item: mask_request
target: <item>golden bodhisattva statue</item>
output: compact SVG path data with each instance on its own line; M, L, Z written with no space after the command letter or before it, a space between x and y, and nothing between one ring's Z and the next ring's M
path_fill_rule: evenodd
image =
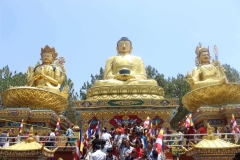
M66 74L66 70L64 66L65 61L63 57L59 57L57 60L57 54L54 48L50 48L47 44L45 47L41 49L41 57L42 65L38 62L35 67L28 67L27 76L27 86L13 86L6 90L2 94L2 98L3 104L7 107L27 107L35 109L40 107L41 109L46 108L51 109L58 113L60 113L65 110L68 105L68 88L67 84L61 92L60 88L65 78Z
M56 59L58 54L55 50L55 48L50 48L47 44L44 49L43 47L41 50L41 58L42 64L40 64L38 63L35 68L31 67L31 65L28 69L27 74L27 82L28 86L36 87L45 89L60 94L60 90L59 89L65 77L66 73L66 71L64 65L58 61L57 62L55 65L54 62ZM62 73L61 71L62 69Z
M117 43L117 48L118 55L109 58L106 62L104 76L104 80L102 80L96 81L94 85L95 87L100 86L121 85L148 85L157 86L157 82L154 80L147 79L146 71L144 65L143 60L139 57L135 56L131 54L132 48L132 42L126 37L122 37Z
M209 49L205 48L200 45L196 47L196 56L197 54L196 61L196 66L193 70L193 73L188 72L187 77L187 81L190 85L192 90L203 87L208 86L219 84L225 84L228 82L224 72L224 68L220 65L219 61L215 60L214 60L211 64L210 59Z

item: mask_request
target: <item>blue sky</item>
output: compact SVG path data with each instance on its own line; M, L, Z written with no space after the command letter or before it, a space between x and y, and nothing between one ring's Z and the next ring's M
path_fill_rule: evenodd
M170 0L84 0L23 0L19 1L9 0L0 0L0 68L8 64L11 70L26 72L29 65L34 66L40 58L40 49L47 44L55 48L59 55L65 57L68 77L72 79L75 85L75 89L79 90L84 81L90 80L90 73L95 74L99 72L99 68L105 66L105 62L107 58L116 54L116 42L123 36L127 36L133 42L133 54L143 58L145 65L150 65L158 69L158 71L166 76L175 76L179 73L185 74L193 69L195 56L195 47L200 42L205 46L209 46L211 52L214 45L217 45L219 52L219 59L222 64L226 63L240 71L240 1L236 0Z

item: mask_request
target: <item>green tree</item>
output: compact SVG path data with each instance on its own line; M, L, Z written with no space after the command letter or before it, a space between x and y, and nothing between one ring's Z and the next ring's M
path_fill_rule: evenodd
M182 98L186 93L190 91L190 87L186 81L185 80L185 76L181 74L178 74L176 78L174 77L173 76L170 80L169 78L168 89L169 90L170 90L172 94L170 96L173 98L178 98L179 100L179 105L177 113L173 118L170 123L173 129L174 128L178 125L178 122L184 118L189 112L186 108L186 107L183 106L182 102Z
M239 83L240 81L240 72L233 68L229 65L228 64L224 64L223 66L225 69L225 73L227 78L229 82Z
M165 78L164 75L159 73L158 70L153 67L149 65L145 67L146 71L147 77L149 79L155 79L157 82L159 86L163 87L163 88L165 92L165 97L168 97L169 94L171 94L168 90L167 88L168 82Z
M27 82L26 79L26 74L21 72L19 72L19 73L15 71L13 72L11 72L8 66L6 66L1 69L0 70L0 103L2 104L1 100L1 96L3 92L11 86L25 86Z
M81 124L80 122L80 118L78 114L75 110L75 109L71 108L74 106L74 101L78 100L79 98L79 96L77 92L75 92L74 88L74 84L71 79L70 79L66 77L61 87L61 91L62 90L64 86L68 86L69 92L68 90L69 97L68 95L68 100L69 104L65 111L64 110L63 115L67 117L69 120L75 124L79 125Z
M86 100L87 98L87 90L92 87L93 87L95 81L100 80L102 80L104 77L104 71L102 67L101 66L99 73L99 74L92 75L91 73L91 80L90 82L86 81L88 82L84 82L84 83L80 90L80 99L82 100Z

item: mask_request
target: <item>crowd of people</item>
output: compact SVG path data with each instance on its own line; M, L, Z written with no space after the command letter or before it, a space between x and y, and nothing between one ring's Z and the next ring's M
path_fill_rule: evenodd
M153 137L148 139L146 135L145 136L146 131L143 127L138 124L131 124L127 127L120 124L117 129L112 128L109 132L106 127L103 128L101 135L95 134L94 139L88 143L88 146L84 148L84 153L82 158L88 160L159 160L165 154L158 153L154 147L155 141Z
M150 131L149 128L144 128L144 126L139 123L132 124L125 125L120 123L117 128L111 128L109 131L105 126L102 130L100 135L92 132L92 138L84 148L84 150L82 158L89 160L155 160L160 160L165 158L164 152L160 153L156 151L155 144L158 133L161 128L160 125ZM184 128L183 130L178 129L173 132L168 128L164 129L164 134L165 148L171 150L171 146L177 146L180 148L184 147L188 148L189 142L196 143L203 138L203 136L207 134L207 128L203 125L197 130L192 126L188 128ZM12 130L3 131L0 135L0 147L7 147L10 145L21 142L23 139L27 139L29 136L29 130L27 130L23 133L14 138L10 138ZM53 129L48 135L39 136L36 132L33 138L40 143L44 144L48 148L53 150L56 145L57 135L56 130ZM239 137L239 135L235 133L233 128L225 127L224 133L220 133L216 126L214 132L215 135L228 140L233 139L237 144ZM66 142L64 149L65 151L68 144L73 151L75 148L73 145L72 137L76 136L73 131L72 127L69 127L65 134Z
M106 127L103 128L101 135L97 134L91 137L94 139L89 142L87 148L85 145L84 150L83 159L92 160L154 160L160 160L165 158L164 152L159 153L156 151L155 144L158 130L152 130L151 132L156 132L149 137L149 128L145 128L139 124L134 124L130 124L127 126L119 124L118 128L112 128L109 132ZM189 142L196 143L204 137L207 133L207 129L204 125L200 125L202 126L197 130L192 126L188 128L184 128L183 130L178 129L173 132L168 128L164 129L164 140L166 144L164 144L166 149L171 150L172 146L176 146L180 148L184 147L188 149ZM224 133L220 133L217 127L213 127L215 128L214 133L215 136L219 136L220 138L224 138L229 141L231 137L236 138L235 143L238 139L238 134L235 134L229 127L225 127ZM161 126L157 126L159 131L161 128Z
M6 148L10 146L21 142L21 141L26 139L29 138L29 129L26 129L23 133L19 132L17 136L14 135L17 135L13 133L11 129L7 129L9 130L4 130L0 135L0 147L2 148ZM37 132L32 136L36 141L40 143L45 145L47 148L51 149L55 147L56 147L56 139L55 130L53 129L52 128L51 133L50 131L48 135L45 135L39 136Z

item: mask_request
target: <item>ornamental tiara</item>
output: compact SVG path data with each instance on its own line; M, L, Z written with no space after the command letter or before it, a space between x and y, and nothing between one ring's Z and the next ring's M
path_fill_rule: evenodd
M52 47L52 48L47 45L43 48L41 48L41 56L45 53L51 53L53 57L54 61L58 55L58 52L57 54L54 47Z
M199 44L196 48L195 52L197 56L197 57L201 54L199 53L206 52L211 53L209 51L209 47L207 48L203 47L201 43L199 43Z

